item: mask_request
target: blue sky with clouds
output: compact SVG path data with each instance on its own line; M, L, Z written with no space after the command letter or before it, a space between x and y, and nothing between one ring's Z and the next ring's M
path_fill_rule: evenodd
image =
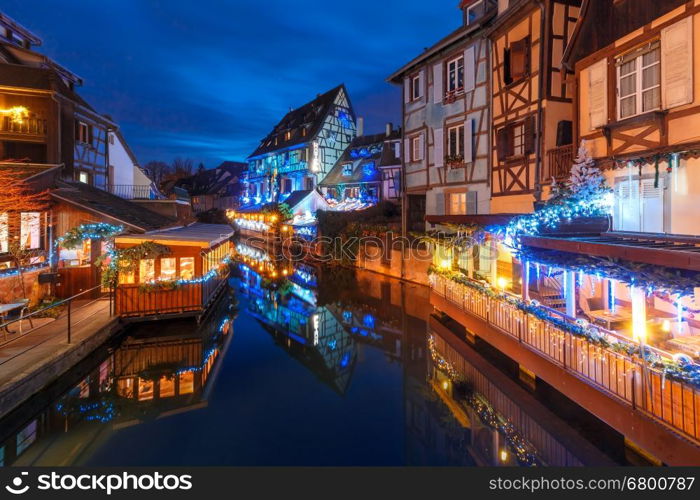
M365 116L367 132L381 131L386 121L400 121L400 89L384 82L388 75L461 24L458 0L439 0L430 4L409 0L355 0L348 2L321 0L39 0L3 0L1 10L44 39L39 49L86 80L80 93L100 112L110 115L117 121L142 164L155 159L169 161L178 156L189 157L213 167L223 160L243 160L290 107L297 107L341 82L346 84L358 116Z

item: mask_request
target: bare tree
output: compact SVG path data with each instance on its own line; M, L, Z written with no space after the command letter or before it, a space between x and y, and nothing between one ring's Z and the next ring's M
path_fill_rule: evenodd
M156 185L160 186L170 171L170 166L166 162L160 161L149 161L144 167L147 174Z
M181 178L191 176L193 172L194 168L194 160L187 158L182 158L178 157L173 160L171 167L173 172L176 177Z

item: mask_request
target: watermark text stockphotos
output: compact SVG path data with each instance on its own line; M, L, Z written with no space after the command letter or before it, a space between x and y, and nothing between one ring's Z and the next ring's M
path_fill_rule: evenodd
M20 476L15 477L11 483L5 487L6 491L15 495L20 495L34 489L42 491L72 491L79 490L86 491L103 492L109 495L116 491L158 491L191 490L193 486L191 475L162 474L158 472L143 474L133 474L125 472L116 474L65 474L53 472L36 476L36 486L31 485L23 479L29 474L23 471Z
M311 239L295 238L277 238L278 248L282 248L281 253L269 257L284 261L313 260L322 263L337 261L353 262L361 256L367 259L391 259L394 252L400 252L404 259L419 261L429 261L433 259L432 247L437 239L444 246L449 247L453 252L476 255L482 260L496 260L498 256L498 247L492 242L486 244L470 236L439 235L428 238L408 238L388 232L383 237L375 236L362 236L332 237L322 236ZM270 239L254 236L247 236L244 241L246 245L263 246L270 243Z

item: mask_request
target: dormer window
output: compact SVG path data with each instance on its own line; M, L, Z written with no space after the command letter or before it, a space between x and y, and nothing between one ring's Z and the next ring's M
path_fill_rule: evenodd
M284 137L285 141L287 141L291 140L292 134L291 130L289 130L285 132Z
M479 0L464 8L464 19L466 25L470 25L479 20L483 17L485 10L485 4L484 0Z

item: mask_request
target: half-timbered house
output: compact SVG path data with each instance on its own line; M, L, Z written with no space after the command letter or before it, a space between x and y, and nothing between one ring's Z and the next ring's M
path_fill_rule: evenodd
M403 167L403 196L404 230L425 228L424 217L489 213L489 179L489 85L488 78L489 42L484 36L484 27L496 12L496 2L491 0L465 0L460 3L464 19L463 25L391 75L388 80L403 87L403 128L404 144Z
M288 112L284 117L262 141L256 149L248 158L248 171L243 202L247 205L259 205L269 203L281 203L295 191L316 189L319 182L325 177L356 135L355 115L345 85L340 85L298 108Z
M578 19L581 0L512 0L508 2L498 1L498 15L488 34L492 42L491 73L492 146L491 161L491 211L495 213L524 213L533 211L533 203L546 198L543 187L550 184L552 177L561 178L568 176L573 157L571 128L572 124L572 91L566 84L561 64L562 56Z

